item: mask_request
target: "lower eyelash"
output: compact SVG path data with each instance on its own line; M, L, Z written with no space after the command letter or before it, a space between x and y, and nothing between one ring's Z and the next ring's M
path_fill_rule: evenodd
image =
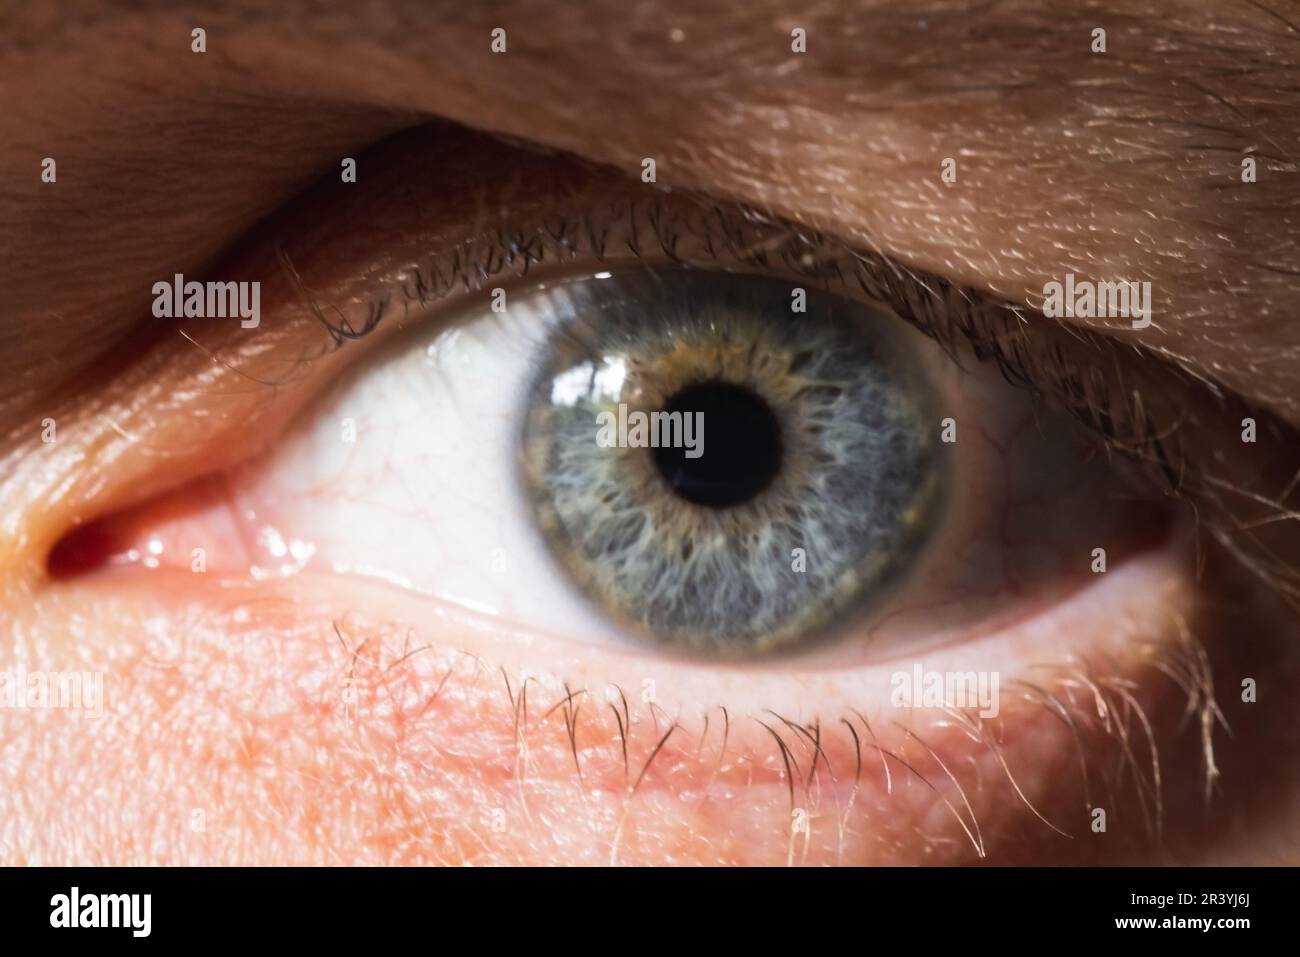
M1160 769L1175 762L1156 745L1151 716L1132 691L1133 677L1075 660L1041 667L1033 680L1010 681L1004 690L1071 730L1078 760L1078 790L1084 802L1073 820L1063 821L1035 806L1017 780L1022 768L1001 753L1008 744L1000 720L989 722L970 712L952 709L923 729L905 728L900 741L881 744L885 735L899 730L875 725L859 711L796 721L770 710L739 715L718 704L693 719L668 714L653 703L633 708L636 697L611 684L604 699L580 685L547 678L548 697L541 697L542 679L489 668L475 656L444 650L444 659L432 669L444 672L433 698L461 693L457 685L493 684L522 754L554 747L571 756L570 768L578 785L600 788L592 769L598 756L578 743L593 714L618 726L614 753L603 758L621 771L621 785L605 790L632 798L659 767L690 759L719 773L745 765L750 786L775 773L788 797L790 813L807 823L772 836L787 841L787 864L802 863L821 833L814 821L830 817L832 841L842 849L847 835L868 828L879 805L857 809L862 788L869 785L892 801L902 800L918 784L943 805L968 853L956 851L948 839L925 835L956 862L972 859L1000 863L999 831L990 831L968 798L993 786L975 764L949 765L942 760L931 733L961 734L981 743L1003 783L1006 799L1041 828L1078 842L1085 838L1091 811L1103 807L1112 819L1135 811L1149 846L1161 845L1169 796ZM1146 670L1172 682L1183 697L1161 703L1162 715L1181 711L1197 720L1194 742L1201 752L1203 800L1207 805L1221 784L1215 754L1215 732L1228 729L1216 701L1207 651L1188 630L1177 645L1134 643ZM359 633L344 622L334 623L337 664L360 709L372 692L386 712L399 705L392 695L405 681L402 670L417 652L433 648L398 630L387 636ZM727 750L739 727L747 722L766 730L773 746L768 758ZM619 832L609 852L617 862Z
M1106 795L1104 806L1115 810L1120 803L1113 789L1129 779L1147 839L1155 845L1162 841L1165 804L1159 757L1147 713L1130 691L1131 679L1113 678L1079 663L1046 667L1047 675L1039 682L1014 681L1010 687L1019 689L1023 700L1040 707L1067 725L1074 735L1086 811L1093 811L1096 768L1090 766L1082 741L1082 733L1100 733L1117 747L1118 770L1103 779ZM937 795L965 834L977 859L992 859L979 820L966 796L966 786L922 736L907 728L903 747L889 751L878 746L871 724L856 710L830 727L843 726L853 741L855 782L842 814L846 817L853 805L865 766L864 751L876 753L887 794L892 795L895 784L913 776ZM1216 703L1204 648L1185 631L1183 644L1170 651L1152 643L1148 667L1174 680L1186 695L1187 714L1198 717L1204 776L1204 798L1207 804L1220 782L1214 755L1214 730L1228 730ZM834 778L822 744L822 721L801 725L769 711L759 722L775 740L788 784L791 808L816 809L820 802L813 783L821 763ZM1047 828L1067 838L1081 836L1057 826L1027 799L999 747L998 736L976 712L946 709L950 717L935 722L934 728L960 727L998 756L998 765L1017 801ZM936 781L947 779L957 794L950 800L922 770L928 757ZM919 756L907 752L907 742L914 742L921 748ZM975 789L985 787L976 767ZM1144 767L1141 750L1150 746Z

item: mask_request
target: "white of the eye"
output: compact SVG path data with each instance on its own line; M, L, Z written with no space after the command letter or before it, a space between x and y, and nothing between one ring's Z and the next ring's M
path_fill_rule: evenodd
M535 526L519 482L518 438L534 368L547 329L573 304L561 288L517 298L506 315L484 311L453 326L391 344L335 384L283 439L265 465L245 472L237 481L240 501L258 533L256 564L267 574L320 571L364 577L428 595L477 612L500 615L530 627L583 640L618 640L618 634L579 596L553 562ZM598 388L616 390L625 371L615 362L600 372ZM352 441L342 440L340 422L354 421ZM584 391L591 388L590 368L580 382ZM295 545L292 556L284 554L291 538Z

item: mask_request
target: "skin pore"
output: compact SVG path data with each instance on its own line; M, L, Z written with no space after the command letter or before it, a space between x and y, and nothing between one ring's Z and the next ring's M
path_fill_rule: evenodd
M1275 863L1297 860L1296 613L1206 536L1154 551L1001 633L915 657L937 669L1000 669L1008 689L1001 716L985 724L938 708L891 714L888 664L822 669L708 668L549 633L546 622L503 623L335 575L254 582L236 574L152 576L136 568L50 580L44 560L77 524L127 509L144 529L168 518L159 501L272 448L290 421L334 377L401 331L398 322L338 349L298 294L359 311L368 291L402 263L456 245L486 222L542 220L558 196L577 207L633 191L644 157L655 157L661 184L751 206L882 252L911 268L1034 307L1044 283L1064 275L1149 280L1155 292L1154 326L1101 329L1300 427L1295 8L1244 3L1005 4L976 14L942 3L505 6L384 2L358 15L298 3L270 13L227 2L211 14L172 5L16 13L5 25L0 83L13 105L1 147L4 316L0 324L3 657L30 670L106 672L106 713L0 712L0 850L6 863ZM178 272L264 282L263 322L255 337L233 324L147 322L151 284ZM623 171L632 186L567 158L441 126L396 153L366 148L396 132L441 119L569 153ZM340 156L360 156L357 184L317 190L281 209L321 176L336 180ZM57 184L39 180L42 157L57 157ZM190 29L207 30L208 53L190 52ZM507 29L508 52L490 52L490 30ZM790 30L807 30L808 53L790 52ZM1093 832L1089 809L1109 810L1108 831ZM1241 182L1241 159L1257 158L1257 181ZM957 183L939 178L941 160L957 158ZM1107 29L1107 53L1091 52L1092 29ZM41 443L42 419L53 417L61 438ZM1259 700L1240 701L1243 678L1257 680Z

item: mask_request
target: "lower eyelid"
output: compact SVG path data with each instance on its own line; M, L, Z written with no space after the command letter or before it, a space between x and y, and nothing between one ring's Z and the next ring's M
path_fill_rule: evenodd
M964 654L915 659L926 670L1004 665L1001 713L984 721L937 709L899 709L888 706L891 678L903 665L836 674L694 668L590 650L570 658L486 621L373 586L301 579L215 591L185 575L161 592L147 576L116 575L77 584L79 605L135 605L144 619L171 623L142 632L125 668L115 671L114 700L143 720L179 690L213 699L242 729L246 744L281 770L284 807L328 800L329 782L342 772L375 828L406 819L411 853L439 854L445 861L544 860L560 851L524 827L528 815L557 814L589 831L582 852L594 863L659 859L786 863L794 816L809 829L795 832L795 862L903 863L928 843L931 861L1007 860L1009 835L1059 841L1054 826L1086 842L1089 821L1079 762L1091 763L1093 800L1118 813L1114 841L1143 830L1133 804L1151 798L1108 796L1100 783L1118 747L1096 728L1094 694L1102 694L1119 715L1135 703L1163 740L1187 701L1153 665L1176 661L1182 634L1171 611L1198 606L1179 553L1168 552L1108 577L1048 618L993 638ZM188 741L203 713L183 707L170 712L175 739ZM404 783L407 801L373 803L383 781ZM80 653L121 655L101 633ZM707 820L721 832L707 843L691 838ZM1047 696L1068 707L1074 732ZM497 809L506 816L503 833L490 826ZM1149 784L1151 771L1144 763L1134 771ZM364 853L344 843L341 854Z
M718 853L749 862L783 863L788 853L792 813L807 812L812 829L799 859L904 862L918 833L942 847L942 860L973 860L978 846L995 861L1006 860L993 824L1058 840L1034 811L1073 835L1085 834L1081 786L1061 784L1081 760L1068 725L1034 688L1071 702L1081 723L1093 707L1089 682L1104 686L1113 709L1129 707L1117 689L1126 688L1158 723L1187 704L1175 693L1152 693L1149 660L1172 654L1182 637L1177 610L1196 607L1182 547L1115 570L1054 612L986 636L962 655L949 648L834 677L803 668L765 674L753 670L684 668L648 658L610 655L587 648L567 653L553 639L419 599L397 601L390 592L305 577L256 587L181 576L154 578L124 569L98 579L116 602L131 601L134 588L172 596L152 616L197 655L181 679L187 688L205 686L201 662L209 655L221 674L234 668L274 697L289 681L297 707L313 716L296 731L355 755L357 747L342 726L362 720L371 737L354 771L369 776L410 775L431 793L452 785L489 811L501 808L516 822L526 812L507 784L519 771L516 714L523 721L531 779L539 790L558 782L562 793L600 793L597 820L588 820L591 804L568 811L593 831L591 847L636 860L636 842L599 822L626 812L639 830L689 824L722 818L748 837L718 849L677 838L681 858ZM914 663L929 671L998 670L1011 699L991 726L997 750L942 711L889 708L890 677ZM446 833L422 839L445 857L528 859L539 850L502 842L486 850L450 822ZM624 691L634 722L625 772L618 723L606 698L612 687ZM561 700L571 691L586 692L571 743ZM93 578L67 583L85 604L107 604ZM811 766L808 734L821 727L819 771ZM855 803L844 843L833 837L851 796ZM405 667L387 670L415 648L419 665L409 682ZM873 772L854 792L858 754ZM420 742L413 753L384 745L413 736ZM1084 760L1101 763L1104 747L1090 742ZM878 738L872 746L856 714L866 717ZM735 819L734 799L746 795L747 814ZM727 750L722 753L718 720L729 726ZM626 797L627 777L640 782L636 797ZM681 726L655 750L674 721ZM530 687L526 714L519 695Z

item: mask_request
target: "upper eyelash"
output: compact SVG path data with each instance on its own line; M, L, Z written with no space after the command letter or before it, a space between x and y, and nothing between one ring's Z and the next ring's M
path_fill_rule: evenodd
M1058 399L1106 443L1128 455L1166 464L1167 478L1178 474L1155 426L1135 403L1127 390L1101 390L1094 376L1080 375L1060 352L1029 341L1030 318L1099 352L1115 347L1107 338L1085 330L1067 329L1028 308L993 298L981 291L915 270L880 252L862 252L828 234L799 226L755 209L692 197L688 205L656 198L630 200L599 210L567 211L528 230L502 227L481 234L414 267L400 287L402 313L436 304L457 290L474 295L502 277L524 279L536 265L572 263L585 257L602 264L610 255L610 224L623 224L625 252L640 260L663 259L682 266L780 271L833 292L858 290L883 304L937 343L959 365L966 354L995 365L1010 384ZM366 318L356 326L339 312L339 321L331 322L316 303L307 302L336 347L371 334L391 311L393 297L386 292L369 301ZM702 255L682 256L683 239L694 241ZM292 265L282 255L281 260L293 277Z
M399 305L403 314L432 305L458 291L471 296L503 280L524 280L536 267L605 261L617 255L700 268L757 270L814 284L828 291L876 299L933 340L960 366L967 357L994 365L1008 382L1054 402L1084 426L1103 451L1140 466L1162 492L1191 504L1198 519L1231 553L1294 604L1300 607L1300 569L1271 553L1252 528L1233 521L1236 501L1272 508L1272 520L1300 520L1300 513L1286 503L1287 494L1300 492L1300 481L1274 499L1221 479L1186 440L1182 421L1156 421L1140 386L1158 378L1171 389L1210 397L1227 413L1245 412L1283 440L1293 432L1283 422L1140 346L1132 346L932 274L919 272L881 252L862 250L831 234L799 225L751 206L721 202L686 192L634 196L619 179L620 198L603 204L561 206L542 219L522 227L504 223L474 231L466 241L411 265L403 282L374 295L359 326L335 308L336 322L310 296L284 252L277 255L300 299L328 332L331 349L371 334ZM1139 360L1143 367L1142 384L1124 379Z

